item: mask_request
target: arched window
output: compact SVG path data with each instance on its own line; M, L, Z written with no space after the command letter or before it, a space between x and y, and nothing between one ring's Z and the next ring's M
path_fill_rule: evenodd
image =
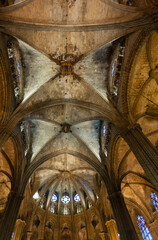
M105 136L106 128L104 124L102 130L102 135Z
M64 204L68 204L70 201L70 197L66 195L62 196L61 200Z
M151 192L151 198L153 205L155 208L158 213L158 197L155 193Z
M57 202L57 195L55 194L53 194L51 198L52 203L53 202Z
M80 198L78 194L77 193L74 197L74 201L76 202L80 202Z
M137 219L137 223L139 228L142 235L143 240L153 240L153 239L147 226L146 225L145 221L143 217L144 216L138 216Z

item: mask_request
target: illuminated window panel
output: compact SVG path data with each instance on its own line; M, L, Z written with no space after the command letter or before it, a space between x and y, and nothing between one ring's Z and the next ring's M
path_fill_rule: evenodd
M11 240L13 239L14 233L13 231L11 238Z
M66 195L64 195L61 199L61 201L65 204L69 203L70 201L70 197Z
M153 240L153 239L149 230L148 227L147 227L144 219L143 216L138 216L137 219L137 223L141 233L143 240Z
M74 201L77 202L81 201L80 200L80 198L78 194L77 193L74 197Z
M158 197L155 193L151 192L151 198L153 205L155 208L158 213Z
M53 202L57 202L57 195L55 194L53 194L51 198L52 203Z

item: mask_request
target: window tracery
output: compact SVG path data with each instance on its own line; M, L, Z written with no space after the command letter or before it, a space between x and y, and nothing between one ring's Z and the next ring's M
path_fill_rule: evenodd
M153 240L153 239L149 230L148 227L147 227L144 219L143 216L138 216L137 219L137 223L141 233L143 240Z
M65 204L69 203L70 201L70 197L68 195L64 195L63 197L62 195L61 201Z
M11 74L12 72L13 85L14 93L16 101L18 104L21 100L21 96L20 81L22 73L21 72L20 56L17 48L18 48L17 44L16 43L13 39L9 39L7 42L7 46L8 56L10 64Z

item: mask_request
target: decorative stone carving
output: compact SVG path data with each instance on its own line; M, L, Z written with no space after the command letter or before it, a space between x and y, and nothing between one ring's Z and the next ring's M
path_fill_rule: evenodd
M48 222L45 227L44 234L44 240L54 240L54 233L53 228L50 222Z
M87 231L86 227L84 223L81 223L81 229L80 229L78 234L79 238L79 240L87 240Z
M63 224L61 235L61 240L71 240L71 232L67 224L65 224L67 223Z

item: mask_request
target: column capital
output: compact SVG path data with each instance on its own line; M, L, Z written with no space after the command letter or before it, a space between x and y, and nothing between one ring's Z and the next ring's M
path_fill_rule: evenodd
M102 240L105 240L105 233L104 232L100 232L99 235L100 236Z
M26 222L24 220L18 219L17 218L16 223L18 223L26 225Z
M116 221L113 219L109 219L111 220L106 221L105 225L108 226L106 225L116 224Z
M108 233L110 238L110 240L118 240L119 239L118 236L118 232L116 222L114 219L109 219L111 220L108 220L105 224L107 228Z
M26 225L25 221L21 220L22 219L17 219L16 222L14 229L14 233L13 240L20 239L21 239L24 228Z

